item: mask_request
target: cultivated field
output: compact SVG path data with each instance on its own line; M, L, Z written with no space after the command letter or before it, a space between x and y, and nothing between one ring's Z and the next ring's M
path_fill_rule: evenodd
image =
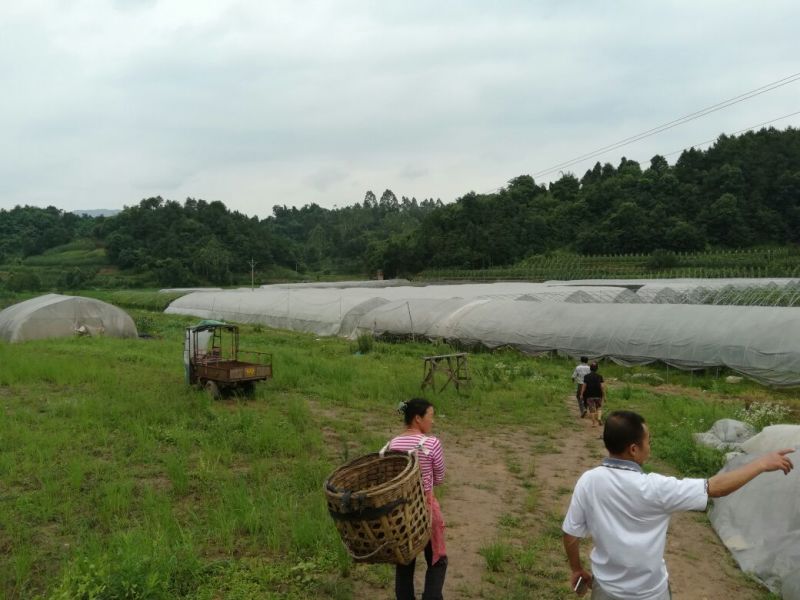
M348 458L378 449L400 426L396 402L419 393L423 355L450 352L448 345L375 343L362 354L354 342L244 326L241 347L273 352L275 375L252 399L234 398L218 401L185 386L182 361L183 328L194 320L141 310L129 311L149 339L123 340L80 338L0 346L0 596L10 599L39 598L336 599L391 598L392 569L385 566L353 565L341 545L325 507L321 484L329 472ZM429 395L437 410L436 432L442 437L449 466L448 482L441 495L451 560L446 591L449 598L570 598L559 525L576 476L604 454L596 431L574 415L569 361L550 357L530 358L510 351L470 355L473 386L461 397L451 389ZM693 475L716 473L721 455L692 445L690 435L753 402L775 400L798 410L793 394L770 391L750 383L728 384L715 373L691 375L661 368L624 369L605 363L600 369L611 382L608 408L632 408L645 414L653 432L654 468ZM771 597L736 570L702 514L681 521L672 535L668 566L679 582L674 598L698 598L685 586L694 580L706 599Z
M415 279L434 281L482 281L515 280L531 281L587 279L684 278L747 278L770 277L799 277L798 253L793 247L762 249L723 250L689 253L598 255L587 256L557 252L551 254L530 256L514 266L487 268L476 270L454 269L425 269Z

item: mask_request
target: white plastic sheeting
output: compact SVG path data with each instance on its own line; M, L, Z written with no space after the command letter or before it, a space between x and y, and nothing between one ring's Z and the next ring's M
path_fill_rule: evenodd
M381 304L399 300L437 300L486 298L551 302L639 302L634 294L627 289L611 287L594 287L586 288L551 286L535 283L510 282L502 284L476 284L420 286L392 286L380 289L366 288L309 288L294 284L267 286L253 290L242 288L235 290L203 290L188 294L172 302L165 312L191 315L203 318L230 320L236 322L259 323L274 327L310 332L320 335L350 335L364 313Z
M790 308L743 307L733 306L583 304L464 300L456 308L451 304L445 308L453 313L439 318L428 328L423 325L431 320L426 316L438 307L430 301L407 300L387 303L362 316L360 327L377 335L411 333L428 337L480 344L489 347L509 346L531 353L554 350L573 356L607 357L624 364L643 364L657 360L681 368L701 368L725 366L764 383L779 386L800 386L800 311Z
M252 290L243 289L218 292L195 292L177 299L166 309L165 313L191 315L207 319L215 319L243 323L256 323L278 328L314 333L318 335L339 335L343 322L352 321L347 315L354 310L357 315L359 307L366 302L365 309L375 305L375 293L361 294L340 293L348 290L286 289L265 290L261 289Z
M616 286L634 291L642 303L746 305L761 305L766 306L779 305L796 306L800 305L800 280L789 278L719 278L717 279L671 279L655 280L651 279L605 280L548 281L544 285L555 286L575 286L583 288L594 286Z
M786 600L800 600L800 468L796 468L786 476L781 471L762 474L733 494L715 500L710 515L711 523L742 569L753 574ZM721 472L729 471L752 461L761 453L789 447L800 449L800 426L776 425L765 429L744 443L743 448L749 453L733 456ZM792 455L796 466L798 462L797 452Z
M344 281L320 282L305 282L261 285L260 287L264 289L281 288L293 288L297 289L306 288L316 288L318 289L331 288L341 289L346 288L384 288L410 285L410 281L406 279L391 279L387 280Z
M384 288L309 289L275 286L263 289L192 293L175 300L165 312L238 322L260 323L275 327L331 335L355 336L360 332L395 335L412 335L480 344L490 347L511 346L528 353L556 351L573 356L608 357L623 364L642 364L659 361L681 368L728 367L761 382L778 386L800 386L800 310L793 308L658 304L621 304L609 299L632 295L629 288L547 286L543 284L514 282L498 284L474 284L447 286L403 286ZM580 300L568 302L569 294L580 292ZM603 300L585 302L592 293Z
M8 342L17 342L30 340L81 335L103 335L115 337L137 337L136 326L129 315L115 306L92 298L47 294L10 306L0 312L0 338Z
M755 431L751 425L747 423L733 419L720 419L713 424L709 431L702 433L696 433L692 436L696 443L721 450L740 450L743 443L754 435Z
M676 281L666 280L647 283L638 288L636 292L643 302L660 303L714 304L769 305L773 297L783 291L800 299L800 291L797 279L766 279L716 279ZM788 299L784 295L783 300Z
M742 450L748 453L754 454L775 451L791 447L800 447L800 425L779 424L766 427L758 434L750 438L742 444ZM792 455L796 464L800 462L800 457Z
M224 288L216 287L178 287L176 288L164 288L159 290L159 293L187 293L199 291L222 291Z
M596 279L574 280L549 280L543 283L549 285L590 286L596 285L607 286L621 286L637 289L645 285L668 286L675 284L700 285L722 287L728 285L749 287L755 285L774 285L780 287L800 282L797 278L689 278L655 279Z
M592 287L580 288L564 286L551 286L540 291L534 291L521 295L515 299L523 301L549 302L594 303L641 303L642 301L635 293L628 289L616 287Z

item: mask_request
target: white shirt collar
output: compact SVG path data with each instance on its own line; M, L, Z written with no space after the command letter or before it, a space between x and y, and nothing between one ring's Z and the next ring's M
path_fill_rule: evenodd
M642 473L644 472L642 468L637 462L610 457L606 457L600 465L608 468L626 470Z

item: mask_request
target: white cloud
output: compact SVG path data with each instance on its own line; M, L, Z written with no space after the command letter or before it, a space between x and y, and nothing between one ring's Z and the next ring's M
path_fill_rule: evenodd
M269 215L272 204L341 206L361 200L366 190L450 201L471 190L488 192L520 174L537 171L796 72L798 5L789 1L755 4L620 1L603 3L503 1L492 5L451 1L387 3L359 1L33 0L0 7L0 71L5 91L0 97L0 123L5 137L0 149L0 209L24 203L74 208L121 207L151 195L216 199L247 214ZM668 152L797 110L798 82L598 158L616 163L622 154L646 164L652 154ZM797 116L775 126L800 125ZM579 174L594 161L572 167Z

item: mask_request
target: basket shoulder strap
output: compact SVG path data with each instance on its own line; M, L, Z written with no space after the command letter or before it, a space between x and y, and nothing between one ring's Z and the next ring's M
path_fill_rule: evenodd
M385 444L379 451L379 455L382 459L384 457L385 453L389 447L391 440Z
M425 443L429 438L423 434L415 447L408 451L409 454L422 452L426 456L430 454L430 449L425 446ZM379 451L379 456L383 458L391 443L390 439Z

